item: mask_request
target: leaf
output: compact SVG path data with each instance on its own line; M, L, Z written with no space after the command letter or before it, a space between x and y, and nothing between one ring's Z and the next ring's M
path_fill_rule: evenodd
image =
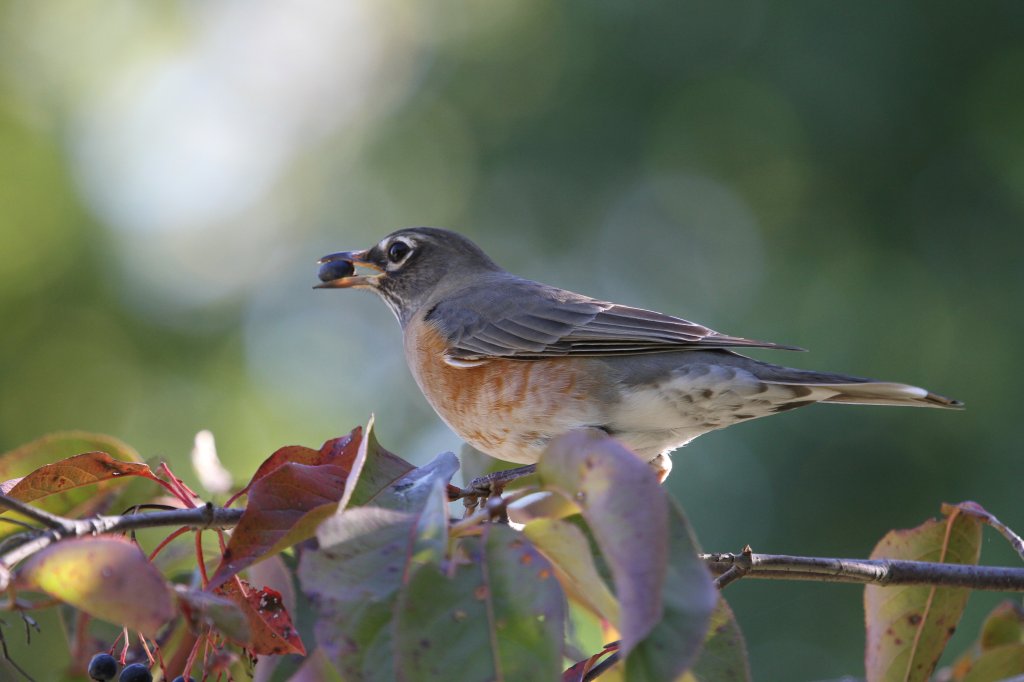
M231 536L221 562L210 582L209 589L222 585L228 578L252 564L313 536L321 522L335 513L341 500L347 495L353 504L370 500L413 466L382 449L370 433L364 439L357 428L347 437L327 441L319 451L293 446L278 450L260 467L247 488L248 504ZM355 467L358 475L349 481Z
M560 679L561 682L583 682L587 674L597 665L609 655L619 650L619 642L612 642L604 647L602 651L595 654L588 658L578 662L566 670L565 670Z
M569 597L584 606L595 614L617 626L619 621L619 604L598 572L591 551L590 545L582 531L570 523L557 519L539 519L526 524L522 532L551 563L560 582Z
M969 677L967 673L972 672L975 680L982 679L1002 679L1011 675L1013 671L993 677L987 677L987 670L999 669L1005 667L1002 662L1008 657L1012 663L1013 648L1024 644L1024 608L1017 601L1007 600L997 605L989 614L982 625L977 642L948 667L948 679L962 682ZM975 671L975 665L980 665L979 669Z
M416 569L399 599L393 628L397 678L410 681L450 680L456 670L460 681L557 679L561 668L565 613L564 598L549 562L518 533L505 525L485 524L480 538L465 538L459 545L467 560L457 561L451 576L432 563Z
M246 616L238 605L226 597L218 596L204 590L188 589L182 586L177 586L177 594L181 610L194 634L206 628L213 628L239 646L248 647L251 641L251 632Z
M321 649L317 649L304 659L298 670L289 678L288 682L344 682L338 672L329 662ZM262 660L259 665L264 665Z
M231 581L218 588L215 593L230 600L240 607L248 623L250 636L247 648L253 655L275 655L294 654L305 655L305 648L282 601L280 593L270 588L255 589L252 585L240 580Z
M997 605L989 614L982 626L979 642L980 650L988 650L1006 644L1024 643L1024 607L1018 602L1007 600Z
M16 589L40 590L95 617L139 631L151 638L174 614L171 590L163 577L134 543L122 537L105 536L66 539L52 545L29 558L19 567Z
M622 649L624 656L655 627L662 617L661 590L665 577L668 554L668 517L666 496L650 468L616 441L594 430L572 432L553 441L538 462L538 474L544 488L557 491L578 505L613 573L615 590L621 609Z
M116 460L104 452L96 451L81 454L42 466L16 482L10 489L3 491L9 496L24 502L30 502L57 493L65 492L72 489L131 476L137 476L154 480L158 480L147 464Z
M433 493L436 480L443 480L446 484L459 469L459 461L452 452L443 452L426 464L408 472L372 499L375 505L384 508L406 511L418 512Z
M867 627L866 668L868 682L910 681L927 680L941 655L961 616L969 595L969 589L922 586L889 586L867 585L864 598ZM931 519L913 529L890 531L879 543L871 554L872 559L886 558L951 563L976 564L980 555L981 523L976 517L961 513L954 508L945 519Z
M86 452L97 451L107 452L115 459L133 462L140 462L141 458L135 449L115 437L79 431L68 431L52 433L0 455L0 480L5 480L25 475L38 468L52 462Z
M346 680L378 680L382 682L394 679L391 622L394 603L406 578L416 566L426 563L438 563L444 558L447 546L447 480L439 471L432 481L433 491L423 502L422 508L415 513L370 507L351 508L331 517L317 531L320 549L302 554L298 574L303 591L316 607L317 619L315 630L319 646Z
M963 682L992 682L1005 681L1009 678L1024 674L1024 644L1018 643L998 646L985 651L978 656L963 679Z
M748 682L751 678L745 642L742 634L732 611L725 600L719 596L718 602L711 616L710 626L703 646L693 667L682 679L687 682Z
M76 460L78 455L105 452L109 462L120 462L126 473L134 467L144 467L137 452L125 443L113 437L76 431L51 434L21 446L0 456L0 491L9 493L19 487L19 500L42 500L37 506L52 513L68 516L80 516L101 512L111 501L113 487L118 485L117 476L104 477L98 461L91 472L98 477L93 481L84 480L79 484L60 490L55 486L61 479L48 484L44 477L54 474L53 468L34 476L33 472L59 465L61 460ZM0 523L0 539L19 531L19 527ZM96 485L87 491L80 488L91 483ZM89 471L77 472L88 477ZM29 488L36 489L36 493L28 493ZM142 476L141 469L135 469ZM31 498L20 496L30 494ZM88 469L88 465L78 463Z
M548 491L541 491L528 494L512 501L507 506L508 517L513 523L526 524L536 519L560 519L569 517L580 513L580 509L574 502L562 495Z
M661 589L661 599L664 606L662 619L626 658L626 678L632 682L638 680L671 680L683 673L694 660L706 638L712 613L719 600L718 593L704 564L697 558L698 548L687 520L676 503L669 498L669 555L666 578Z

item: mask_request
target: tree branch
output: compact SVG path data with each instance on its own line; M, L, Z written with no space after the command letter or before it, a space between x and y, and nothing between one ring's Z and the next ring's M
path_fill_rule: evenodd
M115 516L98 516L77 520L47 514L45 522L49 529L22 533L11 537L4 541L0 561L0 590L6 589L10 579L10 568L20 561L65 538L124 532L147 528L185 526L193 529L216 528L228 528L237 524L243 513L242 509L218 507L208 503L200 507ZM23 507L28 505L0 494L0 506L24 513Z
M761 554L745 551L740 553L700 554L701 558L715 575L720 589L739 579L749 578L887 585L931 585L999 591L1024 592L1024 569L883 559L871 560ZM42 529L17 534L0 543L0 591L9 585L11 567L31 555L63 539L158 527L229 528L237 524L243 513L241 509L217 507L209 503L201 507L112 516L99 516L77 520L51 515L0 493L0 506L17 511L47 526Z
M884 559L870 560L791 556L745 552L732 553L700 554L701 558L715 575L724 576L728 574L729 578L720 582L722 586L742 577L783 580L796 580L886 585L927 585L968 588L982 590L1024 592L1024 568L997 567Z

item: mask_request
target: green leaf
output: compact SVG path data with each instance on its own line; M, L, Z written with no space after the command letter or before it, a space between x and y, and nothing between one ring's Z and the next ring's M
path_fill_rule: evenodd
M453 679L454 670L459 681L522 680L557 680L561 668L565 613L564 597L549 563L521 534L504 525L490 524L482 526L482 538L464 538L459 545L465 560L457 560L449 576L434 564L422 565L413 574L398 602L394 627L397 678L410 681Z
M95 617L139 631L151 638L175 614L170 586L135 543L123 537L104 536L76 538L59 541L29 558L20 566L15 585L17 589L40 590Z
M979 639L980 650L985 650L1008 644L1024 643L1024 608L1016 601L1006 600L995 607L987 617L982 627Z
M867 585L864 598L867 627L866 668L868 682L907 682L927 680L937 663L964 610L969 594L967 588L945 588L925 586L891 586ZM879 543L871 554L872 559L886 558L949 563L976 564L979 558L982 524L976 517L961 513L954 508L948 518L932 519L913 529L890 531Z
M711 616L710 626L703 646L693 667L682 679L686 682L749 682L751 676L744 639L733 613L725 600L719 597L716 607Z
M315 630L320 648L345 680L394 680L391 626L394 605L399 591L416 565L441 562L447 550L447 480L439 470L431 482L433 491L422 500L422 508L415 513L370 507L350 508L327 519L316 532L320 549L302 554L298 574L303 590L316 607L317 619ZM417 479L422 486L427 480Z
M706 638L712 613L718 602L718 593L704 564L697 558L698 548L689 524L680 507L672 500L668 500L669 520L669 557L666 578L661 590L661 598L664 606L662 619L651 632L626 658L626 678L632 682L640 680L658 681L675 679L691 665Z
M617 627L619 620L619 606L614 596L598 573L588 541L581 530L572 524L558 519L539 519L530 522L522 529L525 535L551 563L561 584L569 597Z
M1024 643L1002 645L986 650L974 661L962 682L997 682L1024 674Z

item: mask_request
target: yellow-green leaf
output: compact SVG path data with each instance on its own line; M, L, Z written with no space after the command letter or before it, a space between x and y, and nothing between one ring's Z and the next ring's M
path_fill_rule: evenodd
M589 543L583 533L571 523L557 519L538 519L527 524L522 531L552 564L558 578L568 596L617 627L619 620L619 605L612 593L597 571Z
M106 536L76 538L61 541L32 556L19 569L15 588L42 591L97 618L130 628L151 637L175 614L171 590L165 579L146 557L136 544L125 538Z
M868 682L913 682L928 680L961 616L969 595L969 589L925 586L891 586L867 585L864 598L867 628L866 669ZM932 519L913 529L889 531L871 554L872 559L886 558L947 563L976 564L979 556L982 525L976 517L963 514L954 509L950 515L941 519Z

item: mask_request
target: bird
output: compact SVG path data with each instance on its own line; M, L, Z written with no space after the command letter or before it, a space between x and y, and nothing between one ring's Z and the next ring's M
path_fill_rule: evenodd
M669 475L673 451L707 432L817 403L888 405L959 409L963 403L908 384L793 368L764 362L741 354L738 349L802 350L792 346L722 334L703 325L660 312L604 301L521 277L504 270L470 239L453 231L429 226L395 230L369 249L332 253L320 259L316 289L367 289L380 297L397 319L402 330L405 357L413 378L436 413L461 439L487 455L532 469L552 439L576 429L598 429L615 438L651 466L662 482Z

